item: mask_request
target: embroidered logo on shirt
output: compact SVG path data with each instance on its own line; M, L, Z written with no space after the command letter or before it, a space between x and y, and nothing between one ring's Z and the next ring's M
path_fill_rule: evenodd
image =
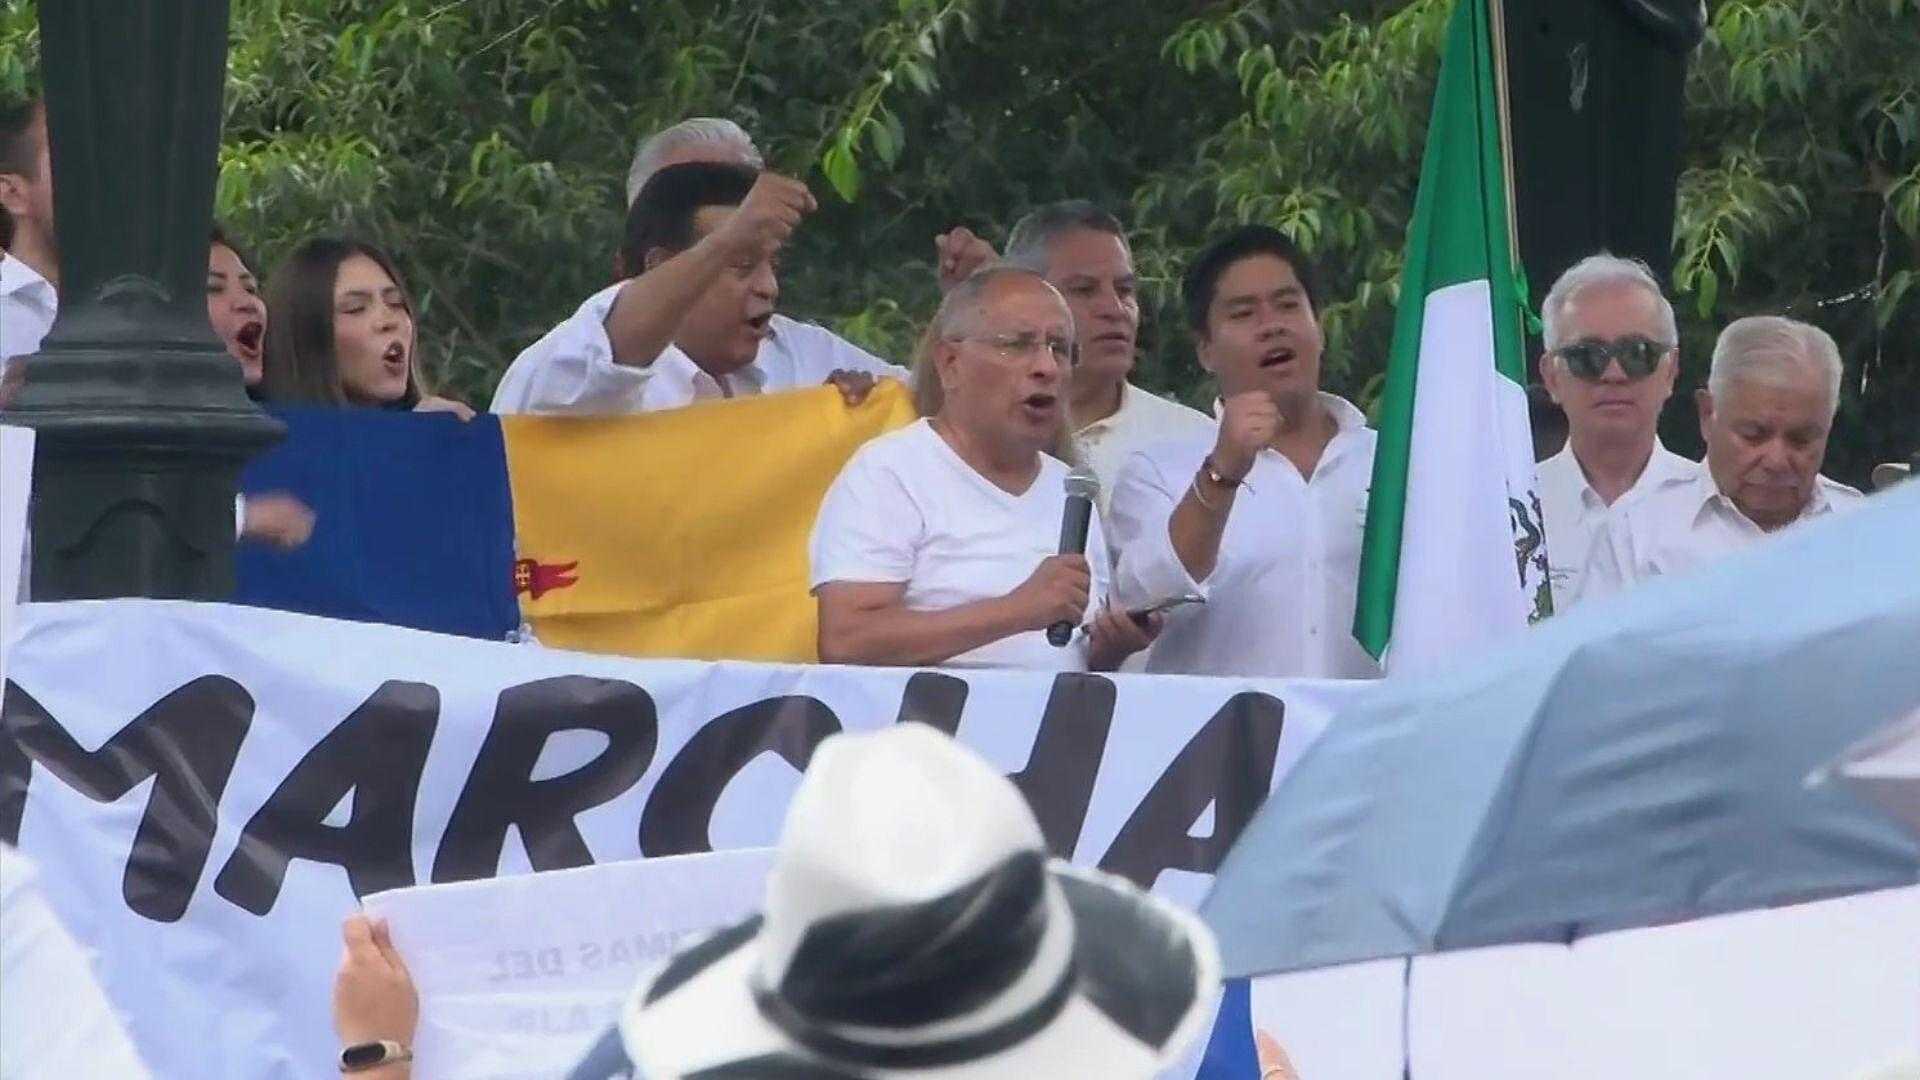
M515 594L528 593L531 599L538 600L548 592L569 587L577 583L577 577L574 572L578 565L578 561L563 563L543 563L533 559L519 559L513 565Z

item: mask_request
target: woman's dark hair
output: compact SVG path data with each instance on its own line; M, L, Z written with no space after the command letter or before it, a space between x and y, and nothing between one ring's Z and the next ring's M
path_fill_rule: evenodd
M222 224L216 221L212 225L210 231L210 245L217 245L224 246L231 250L244 266L250 269L255 266L247 251L239 244L232 239Z
M1198 338L1208 337L1207 317L1220 278L1230 267L1247 258L1264 255L1274 256L1290 266L1299 282L1313 314L1317 319L1321 310L1320 286L1315 266L1294 242L1278 230L1265 225L1248 225L1236 229L1208 245L1191 263L1182 281L1182 296L1189 328Z
M334 290L340 265L355 255L366 256L382 268L393 280L410 315L417 310L399 272L387 254L371 243L322 235L305 240L275 268L264 291L269 315L264 349L262 398L278 404L350 406L338 368L333 330ZM404 396L387 407L411 410L423 397L413 347L409 347L409 376Z

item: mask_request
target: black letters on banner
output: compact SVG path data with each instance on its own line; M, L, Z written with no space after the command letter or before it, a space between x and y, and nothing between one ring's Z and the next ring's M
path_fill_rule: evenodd
M651 764L659 740L656 703L644 689L628 681L563 675L508 688L499 696L495 719L436 853L431 880L437 883L495 876L509 827L517 827L533 870L554 870L589 865L595 860L574 821L576 814L617 798L639 781ZM555 734L573 729L605 733L611 743L590 762L561 776L535 781L531 776L546 745Z
M0 832L9 843L18 841L34 761L92 800L114 802L150 777L157 778L130 851L123 880L123 895L130 910L158 922L173 922L184 914L208 858L217 823L217 807L253 718L254 700L240 684L226 677L205 676L184 684L149 707L93 753L86 752L47 710L16 684L7 683L0 726Z
M1111 679L1076 672L1056 675L1027 766L1009 777L1026 798L1038 820L1050 851L1058 857L1070 858L1085 821L1112 721L1117 690Z
M741 769L765 751L776 752L796 770L804 770L819 743L842 728L837 717L823 702L809 696L783 696L753 703L728 712L702 727L664 770L645 807L638 832L642 854L649 857L711 851L711 816L726 785Z
M969 692L968 684L962 679L938 672L922 671L912 674L905 687L895 723L918 722L931 726L951 737L956 733Z
M1272 695L1245 691L1230 698L1176 757L1123 826L1098 866L1149 889L1164 869L1177 869L1212 874L1268 794L1285 716L1285 705ZM1188 832L1210 801L1214 803L1214 830L1208 838L1193 838Z
M342 865L356 895L415 884L411 854L413 821L423 770L438 721L439 691L428 684L392 680L385 683L321 740L296 765L244 828L234 853L214 881L215 892L254 915L267 915L278 899L290 860L299 858ZM345 826L328 826L323 820L351 792L352 812Z

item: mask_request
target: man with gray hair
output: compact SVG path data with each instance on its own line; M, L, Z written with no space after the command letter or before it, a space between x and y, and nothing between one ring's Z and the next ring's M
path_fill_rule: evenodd
M1695 394L1707 455L1688 482L1664 487L1614 515L1595 545L1586 572L1585 595L1604 595L1649 577L1686 571L1797 522L1853 507L1864 498L1859 491L1820 475L1842 379L1842 364L1834 339L1817 327L1781 316L1740 318L1725 328L1716 343L1707 387Z
M1567 416L1566 445L1537 465L1538 489L1546 529L1550 581L1557 610L1572 606L1581 591L1581 577L1595 540L1613 514L1653 492L1692 480L1697 464L1667 450L1656 435L1660 410L1673 391L1677 372L1677 331L1673 310L1649 269L1642 263L1601 252L1578 261L1555 281L1542 306L1545 346L1538 368L1545 389Z
M695 117L677 123L641 140L631 164L626 184L627 205L631 206L648 179L664 167L692 162L709 162L743 164L758 170L765 168L764 159L745 130L732 120L708 117Z
M1201 412L1142 390L1128 380L1135 363L1141 314L1130 248L1119 220L1087 200L1073 199L1048 204L1032 210L1012 226L1005 261L1039 273L1065 297L1073 316L1077 354L1068 383L1068 411L1079 454L1100 482L1099 504L1103 512L1122 465L1135 450L1169 438L1212 433L1215 421Z

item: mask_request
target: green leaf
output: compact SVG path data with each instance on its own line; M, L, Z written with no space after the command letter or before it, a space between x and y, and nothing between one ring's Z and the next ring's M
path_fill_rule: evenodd
M887 124L878 119L870 119L867 125L868 138L875 152L884 164L890 167L896 162L900 147L894 140L894 133Z
M544 128L548 117L552 101L552 88L548 87L536 94L530 103L529 114L531 122L536 129Z
M1703 267L1694 280L1697 302L1697 310L1700 317L1706 319L1711 317L1718 299L1719 289L1719 278L1712 269Z
M861 181L861 173L854 153L843 131L843 137L826 150L821 159L821 169L831 185L844 201L851 203L858 199Z

